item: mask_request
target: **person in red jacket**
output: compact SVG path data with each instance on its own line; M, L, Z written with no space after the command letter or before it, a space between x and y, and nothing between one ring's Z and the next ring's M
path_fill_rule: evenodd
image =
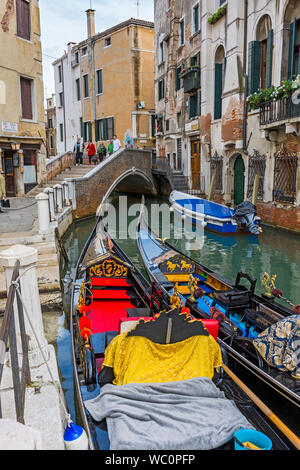
M96 153L96 149L95 146L91 140L90 140L88 145L87 148L89 161L89 165L91 165L92 160Z

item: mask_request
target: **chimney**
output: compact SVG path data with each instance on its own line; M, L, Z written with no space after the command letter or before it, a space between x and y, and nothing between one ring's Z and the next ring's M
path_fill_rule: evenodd
M87 15L87 28L88 38L90 38L95 35L95 10L91 9L89 9L86 11Z

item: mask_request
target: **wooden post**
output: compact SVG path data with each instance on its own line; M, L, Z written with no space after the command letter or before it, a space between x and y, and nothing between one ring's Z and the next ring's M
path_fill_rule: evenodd
M256 173L254 180L253 189L252 200L252 204L255 205L256 205L258 192L259 186L259 182L260 176L257 174Z
M214 173L212 177L208 198L209 201L211 201L213 194L214 186L216 178L216 173Z

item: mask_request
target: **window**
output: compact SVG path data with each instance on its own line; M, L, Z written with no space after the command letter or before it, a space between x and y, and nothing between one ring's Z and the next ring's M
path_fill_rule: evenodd
M180 45L184 45L185 41L185 25L184 20L183 18L180 22Z
M84 142L88 142L92 137L91 126L91 122L84 122L83 125L83 138Z
M62 81L62 68L60 64L58 67L58 71L59 83L63 82Z
M189 103L189 117L190 119L194 117L202 115L201 114L201 91L199 91L190 96Z
M48 128L51 129L53 128L53 123L52 118L49 118L48 121Z
M159 54L159 63L162 63L164 60L164 43L162 42L160 43Z
M59 95L59 103L60 107L63 107L64 103L64 101L63 92L60 92Z
M16 0L16 7L17 29L17 36L23 39L30 40L31 38L31 31L30 8L30 2L27 0Z
M75 60L76 64L79 64L79 54L78 50L75 54Z
M110 37L106 38L105 37L104 43L104 47L108 47L112 45L112 38Z
M224 48L221 45L216 52L215 65L215 90L214 97L214 119L216 120L221 119L222 115L222 97L224 81L226 65L226 60Z
M199 31L200 27L200 11L199 4L197 4L193 9L193 32L195 33Z
M164 98L164 94L165 92L164 87L165 89L164 80L165 79L161 79L158 83L158 99L160 100Z
M51 134L50 139L50 149L51 149L55 148L53 146L53 137Z
M273 50L273 31L270 17L268 15L264 15L259 21L256 34L257 40L249 42L248 55L248 94L251 94L255 92L260 88L269 88L272 83L272 72Z
M167 133L170 129L169 119L168 119L166 120L165 121L165 129Z
M176 68L175 84L175 88L177 92L182 87L181 84L181 66L180 66Z
M87 74L83 76L84 84L84 98L90 97L89 96L89 85L88 74Z
M113 139L114 133L114 119L115 118L112 117L103 119L97 121L96 128L96 140L109 140Z
M102 69L101 69L97 71L97 94L102 94L103 92L103 73Z
M296 19L291 23L290 28L289 52L288 73L288 78L291 79L296 75L300 74L300 19Z
M60 129L60 141L63 142L64 140L64 132L63 125L62 123L59 125Z
M22 113L22 118L25 119L32 120L33 118L32 94L33 81L34 80L23 77L21 77L20 80L21 103Z
M80 101L81 97L80 82L80 78L76 79L76 91L77 101Z
M82 57L83 56L87 55L88 51L87 47L84 47L81 52Z
M180 112L178 113L177 114L177 128L181 128L182 126L182 113Z

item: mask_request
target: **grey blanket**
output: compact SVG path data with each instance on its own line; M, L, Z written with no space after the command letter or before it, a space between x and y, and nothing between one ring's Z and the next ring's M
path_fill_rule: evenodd
M184 381L164 383L142 384L131 384L120 386L108 384L103 387L99 396L84 403L94 420L100 421L106 417L111 450L209 450L221 446L230 440L237 429L252 427L233 402L227 399L209 378L195 378Z

